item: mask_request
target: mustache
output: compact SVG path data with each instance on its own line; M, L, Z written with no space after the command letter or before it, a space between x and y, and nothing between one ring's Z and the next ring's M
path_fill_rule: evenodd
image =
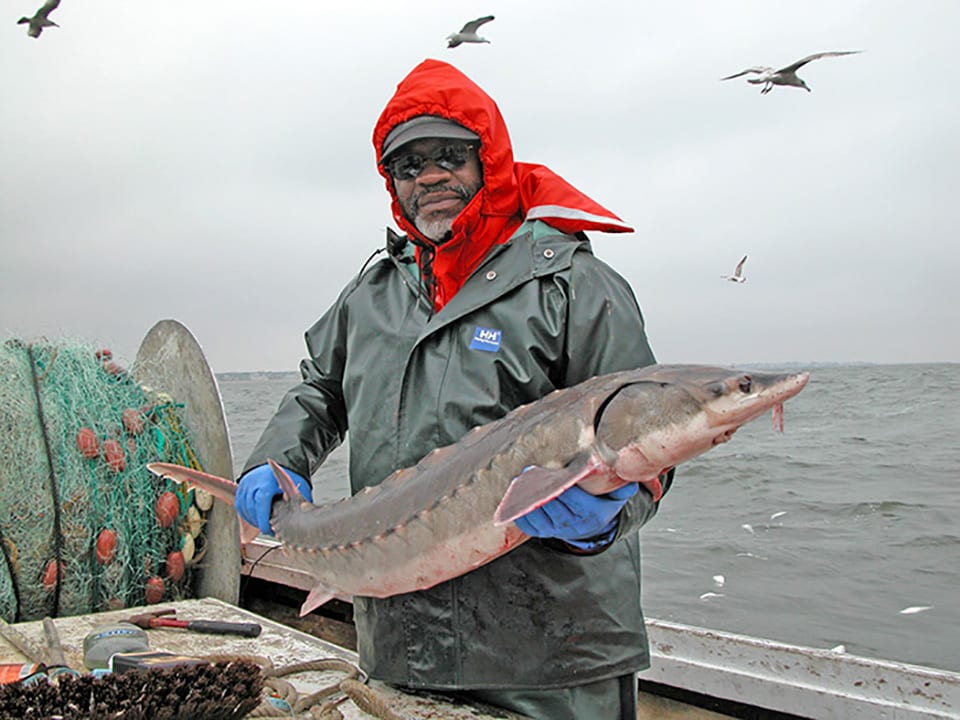
M418 207L422 197L440 192L450 192L454 193L466 204L472 197L467 188L459 184L446 184L444 185L437 185L424 188L414 194L411 198L411 206Z

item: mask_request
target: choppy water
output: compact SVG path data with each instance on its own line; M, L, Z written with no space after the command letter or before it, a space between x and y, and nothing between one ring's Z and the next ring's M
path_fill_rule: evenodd
M659 514L642 532L644 555L644 607L649 617L822 648L844 645L849 653L960 671L960 364L814 367L808 388L786 404L786 434L773 433L767 419L760 419L740 430L732 441L681 467ZM224 375L219 378L238 470L285 391L297 380L297 375ZM318 503L347 493L345 448L333 454L314 479ZM904 614L906 608L929 608Z

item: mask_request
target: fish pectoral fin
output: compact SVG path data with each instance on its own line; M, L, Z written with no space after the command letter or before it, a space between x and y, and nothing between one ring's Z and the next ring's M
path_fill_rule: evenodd
M551 469L533 466L514 478L500 502L494 515L494 525L499 526L505 525L541 506L560 495L565 490L599 471L607 472L607 467L596 454L592 454L582 461L575 460L563 468Z
M337 592L319 583L310 590L310 591L300 610L300 617L304 616L338 596Z

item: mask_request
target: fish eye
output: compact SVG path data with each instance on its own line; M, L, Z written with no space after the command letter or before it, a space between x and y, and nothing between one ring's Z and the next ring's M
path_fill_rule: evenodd
M752 381L750 375L745 375L740 379L739 384L739 389L745 394L750 393L752 388Z

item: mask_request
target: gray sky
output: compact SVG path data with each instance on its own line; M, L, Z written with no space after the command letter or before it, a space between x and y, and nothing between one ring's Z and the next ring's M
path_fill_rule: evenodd
M374 122L401 77L427 56L451 61L497 100L509 126L517 160L546 164L637 228L633 235L593 235L594 251L629 279L644 311L651 341L661 362L960 361L960 101L952 74L960 6L955 0L911 2L811 0L802 4L747 2L424 2L285 3L282 12L250 0L64 1L51 17L60 24L34 41L15 20L33 13L42 0L3 0L0 41L0 336L77 339L112 348L123 360L132 360L144 334L160 319L174 317L194 331L214 371L293 370L304 353L302 335L382 241L390 212L370 140ZM824 50L864 50L864 54L814 61L798 72L813 89L777 88L765 96L742 79L718 80L752 65L782 66ZM481 31L492 43L447 50L444 37L466 21L489 13L497 17ZM746 253L748 281L740 286L720 279Z

